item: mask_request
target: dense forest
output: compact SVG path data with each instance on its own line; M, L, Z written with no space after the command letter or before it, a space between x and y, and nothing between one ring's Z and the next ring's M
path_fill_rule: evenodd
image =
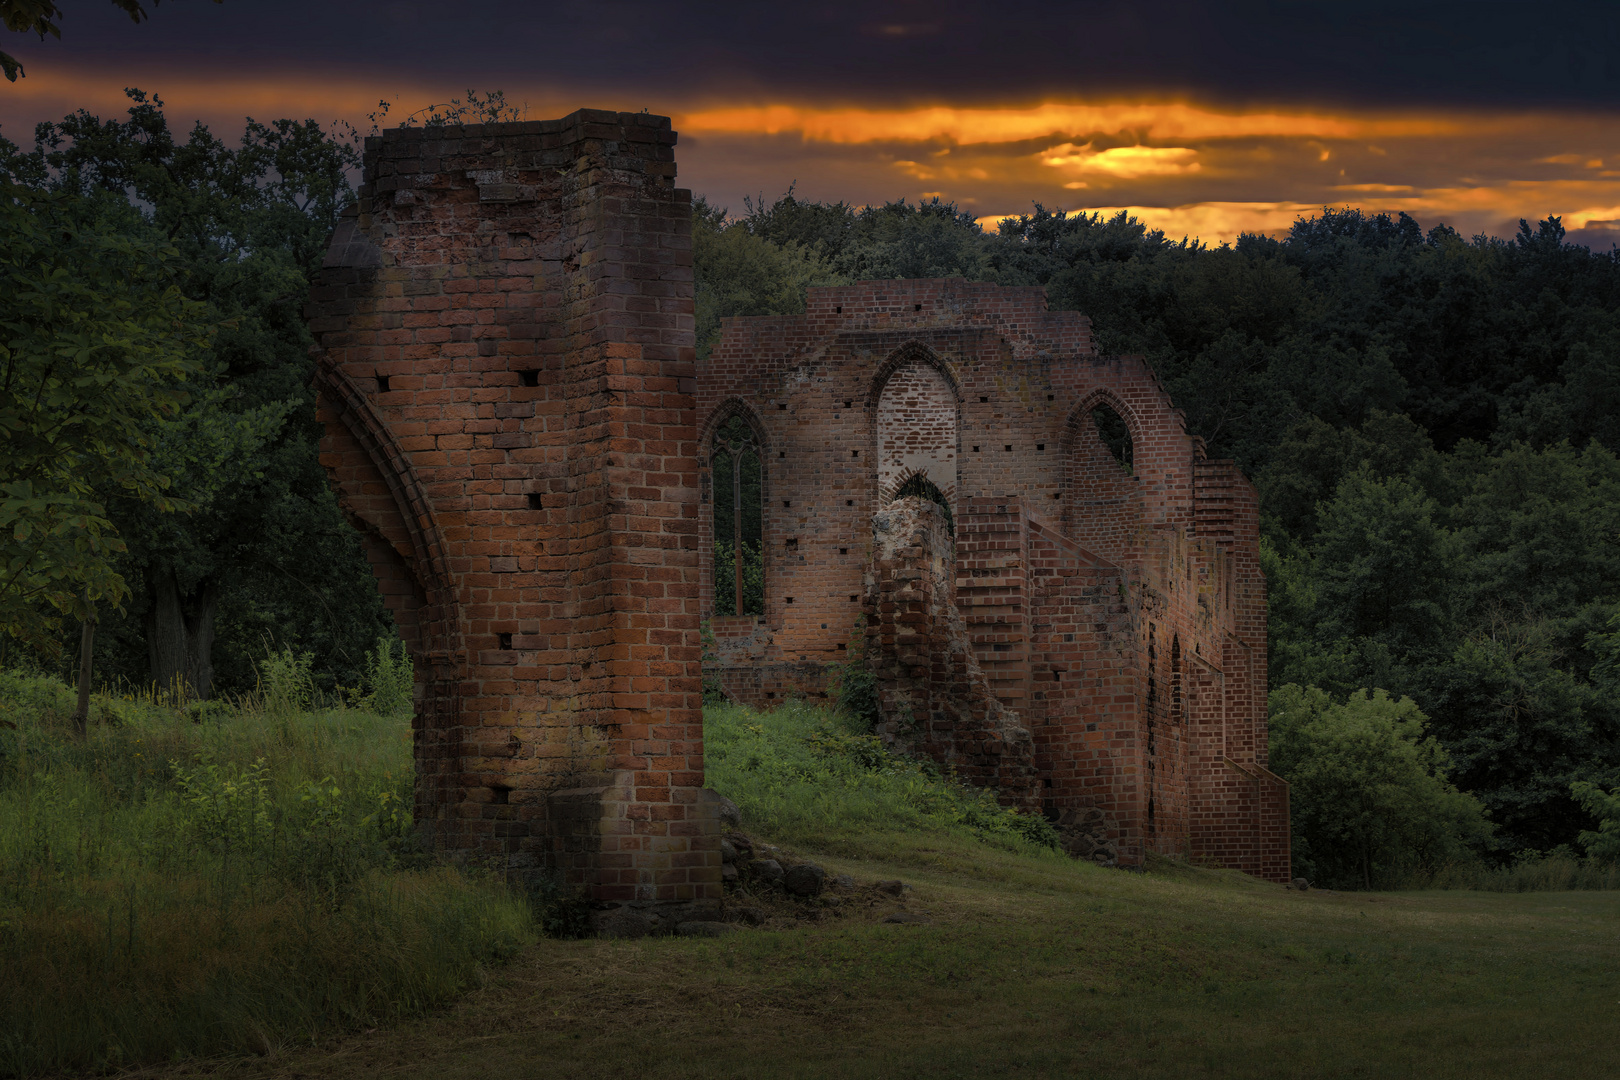
M699 199L694 218L699 351L713 347L722 317L802 311L805 286L873 278L957 275L1004 284L1045 286L1052 306L1086 312L1104 351L1148 356L1212 456L1236 458L1261 491L1278 759L1313 768L1300 732L1384 733L1434 789L1450 835L1494 856L1573 845L1595 823L1574 792L1620 786L1620 257L1568 244L1555 217L1498 240L1343 207L1300 220L1283 239L1246 235L1230 246L1172 239L1130 218L1033 209L988 233L950 202L854 207L804 200L792 192L734 215ZM127 118L106 121L82 112L38 127L31 149L0 140L0 331L5 332L0 617L5 663L73 669L81 620L95 614L97 679L235 693L253 686L255 660L271 648L308 652L325 687L356 685L365 651L390 625L354 536L341 517L319 464L303 299L330 230L354 191L356 139L306 122L251 123L235 147L199 127L177 136L156 100L134 91ZM1494 827L1471 823L1457 793L1471 793ZM1368 813L1346 802L1333 821Z
M1439 748L1425 770L1476 796L1497 829L1479 844L1502 854L1571 843L1592 821L1571 794L1574 783L1620 784L1620 268L1620 256L1565 243L1558 218L1522 224L1515 238L1462 237L1449 227L1331 207L1298 222L1282 240L1248 234L1229 246L1173 239L1125 217L1034 209L987 233L949 202L862 207L801 201L792 192L772 203L750 201L740 216L699 203L696 241L700 351L713 346L721 317L796 311L804 286L869 278L954 275L1011 285L1044 285L1053 307L1085 311L1105 352L1145 354L1214 456L1235 458L1260 489L1265 567L1270 584L1270 685L1316 687L1341 703L1317 711L1364 724L1380 707L1347 700L1363 688L1410 700L1407 743Z

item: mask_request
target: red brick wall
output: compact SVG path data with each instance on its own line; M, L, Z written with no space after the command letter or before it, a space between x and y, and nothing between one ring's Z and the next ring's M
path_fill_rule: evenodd
M956 459L958 443L956 394L940 372L922 360L912 360L892 373L880 392L877 411L878 489L882 498L892 498L896 489L913 476L921 473L934 483L948 499L955 496L957 474Z
M318 344L323 456L346 512L358 525L418 664L417 813L426 833L443 849L501 860L514 871L558 866L604 901L693 901L719 897L718 836L702 787L697 468L689 193L674 188L673 133L666 117L584 110L558 121L389 131L368 141L358 214L339 225L307 310Z
M859 614L871 519L907 467L896 464L898 439L913 437L931 465L945 466L950 428L955 430L955 601L982 673L999 701L1016 711L1034 739L1042 799L1050 810L1097 805L1119 824L1123 862L1152 850L1225 862L1277 879L1287 876L1286 788L1265 770L1265 592L1258 561L1258 518L1253 489L1230 462L1207 462L1178 410L1141 359L1097 356L1084 315L1047 311L1043 291L934 279L874 282L810 291L805 316L729 319L717 348L697 373L699 431L711 430L733 411L750 416L766 444L766 614L749 630L751 649L723 662L738 667L836 662ZM1132 467L1123 469L1098 435L1091 411L1104 403L1118 412L1132 434ZM1194 668L1222 680L1214 704L1191 709ZM1222 808L1235 768L1250 788L1241 809ZM1172 645L1181 649L1183 708L1173 707ZM705 545L712 535L707 502L697 520ZM707 580L699 596L705 613L713 609ZM707 443L700 438L700 472L706 470Z

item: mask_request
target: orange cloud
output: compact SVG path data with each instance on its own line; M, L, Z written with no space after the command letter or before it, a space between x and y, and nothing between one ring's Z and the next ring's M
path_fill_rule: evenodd
M1202 165L1195 160L1198 151L1183 147L1124 146L1100 151L1092 151L1090 145L1077 147L1070 143L1065 143L1042 152L1040 158L1043 164L1072 173L1097 172L1125 179L1172 175L1199 171ZM1084 187L1084 183L1064 185Z
M806 140L839 143L950 141L959 144L1013 142L1067 135L1138 133L1144 139L1226 139L1263 137L1386 138L1449 134L1463 129L1466 120L1418 114L1343 116L1303 112L1258 111L1252 112L1219 111L1176 102L1097 103L1047 103L1029 107L972 108L934 107L882 110L785 105L721 107L688 111L677 117L681 129L698 135L797 134Z
M721 206L740 206L744 195L771 198L796 180L801 197L864 203L938 195L993 220L1041 204L1073 210L1128 211L1171 234L1229 241L1244 231L1282 233L1296 217L1328 205L1411 213L1427 226L1443 220L1465 234L1511 232L1519 219L1561 214L1571 230L1620 220L1620 167L1620 128L1609 115L1571 112L1486 112L1258 107L1243 109L1186 101L1045 101L1024 107L953 104L882 108L802 102L740 102L634 98L581 100L572 93L539 84L504 88L534 118L562 115L583 104L670 112L683 139L678 152L682 182ZM178 130L197 117L228 138L243 116L341 118L364 130L379 98L396 101L395 119L422 105L464 95L464 87L384 84L358 75L345 81L200 71L48 69L39 64L27 78L0 91L0 119L9 138L25 137L35 123L83 107L110 117L126 108L121 87L134 84L160 93ZM905 34L929 32L922 23L905 25ZM894 36L887 23L866 30Z

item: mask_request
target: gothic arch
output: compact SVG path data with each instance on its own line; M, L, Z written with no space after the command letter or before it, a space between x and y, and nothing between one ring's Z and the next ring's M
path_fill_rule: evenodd
M926 345L914 340L899 346L877 367L870 382L867 406L871 411L876 409L883 389L896 371L913 362L925 364L938 372L948 385L959 407L962 400L961 384L952 366Z
M705 610L713 614L763 616L771 556L768 552L770 441L760 416L745 400L732 395L716 406L699 426L698 457L700 512L699 527L705 553L701 561L702 600ZM721 456L716 450L716 442L739 420L750 437ZM724 556L720 545L729 537L731 556ZM729 478L717 475L717 469L730 473ZM729 517L722 512L723 505L731 508ZM729 468L722 463L728 459L733 463Z
M770 447L768 432L757 411L741 397L731 396L723 400L711 410L698 428L698 441L700 464L707 461L707 448L715 432L734 415L740 415L753 430L762 448L768 451Z
M424 607L437 610L437 621L430 612L422 628L421 649L430 655L454 650L455 645L444 637L457 622L453 614L457 604L441 532L409 457L401 449L367 397L338 365L322 354L317 361L314 382L318 394L335 412L345 428L363 450L391 493L396 523L410 540L410 559L402 560L421 593ZM430 640L428 629L436 620L440 627L439 640ZM374 532L377 523L368 523Z
M1086 430L1086 425L1093 423L1092 412L1101 405L1107 405L1124 420L1134 447L1143 445L1142 421L1136 412L1111 387L1096 387L1088 393L1070 413L1065 424L1062 449L1070 461Z
M961 391L952 371L932 352L913 342L900 347L879 368L873 379L872 430L875 450L872 475L880 504L886 504L904 484L922 479L949 513L960 483Z

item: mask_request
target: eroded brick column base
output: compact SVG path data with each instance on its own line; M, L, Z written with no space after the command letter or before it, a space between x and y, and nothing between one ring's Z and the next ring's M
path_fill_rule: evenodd
M486 861L517 874L559 874L604 905L695 905L720 898L719 826L703 797L690 193L674 188L674 133L664 116L584 110L557 121L388 131L368 141L358 211L337 227L307 310L317 349L322 455L347 516L362 532L372 564L417 664L417 818L432 845L460 859Z
M993 789L1003 804L1027 811L1039 811L1040 802L1032 736L1016 714L997 699L974 654L968 630L953 600L954 544L939 506L928 500L912 496L891 503L872 518L872 562L867 584L872 627L869 655L877 681L881 720L877 731L886 742L909 753L926 755L974 785Z

